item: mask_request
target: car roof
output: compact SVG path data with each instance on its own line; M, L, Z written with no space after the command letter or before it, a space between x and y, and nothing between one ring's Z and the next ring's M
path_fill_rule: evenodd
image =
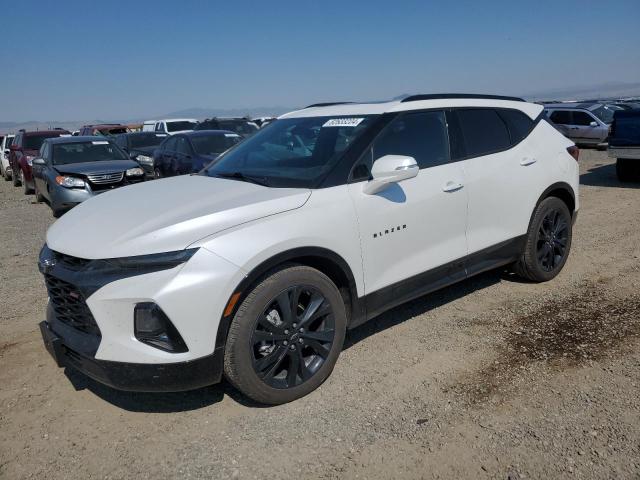
M144 136L153 135L166 137L170 135L169 134L165 132L149 131L134 131L136 132L132 132L120 133L115 135L116 137L127 136L146 135Z
M198 122L198 120L193 118L169 118L167 119L162 119L154 121L156 122L174 122L181 121Z
M94 141L110 142L110 138L96 135L97 136L68 136L51 138L44 141L54 144L79 143Z
M544 108L555 109L578 109L591 110L600 106L604 105L603 103L587 102L577 102L575 103L558 103L544 104Z
M57 133L62 135L63 134L68 134L72 133L64 129L48 129L46 130L28 131L20 132L25 136L35 136L41 134L46 134Z
M287 113L279 117L280 119L308 117L329 116L377 115L378 114L427 109L433 109L457 107L493 107L517 109L534 119L543 111L543 105L529 103L513 97L507 97L461 94L437 94L435 95L417 95L400 100L396 100L385 102L358 103L342 102L315 104L303 109Z
M107 123L105 124L96 124L86 125L81 128L118 128L125 127L126 129L126 125L115 123Z

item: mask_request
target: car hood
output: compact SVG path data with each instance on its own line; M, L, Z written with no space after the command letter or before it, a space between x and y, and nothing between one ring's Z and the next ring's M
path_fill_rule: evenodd
M131 168L139 167L138 163L132 160L103 160L99 161L76 163L72 164L54 165L53 166L60 174L71 174L82 175L98 173L112 173L121 172Z
M55 251L86 259L127 257L180 250L205 237L247 222L301 207L309 198L311 191L307 189L270 188L241 181L200 176L179 176L122 187L93 197L74 208L53 224L48 231L46 239L48 246Z

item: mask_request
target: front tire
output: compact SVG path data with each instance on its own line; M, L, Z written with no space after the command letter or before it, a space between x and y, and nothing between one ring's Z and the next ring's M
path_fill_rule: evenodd
M567 205L557 197L548 197L539 204L536 209L528 229L524 251L514 266L514 272L525 279L535 282L544 282L552 279L562 270L570 252L572 237L572 219Z
M255 286L243 301L232 320L225 349L224 370L226 378L241 392L259 403L276 405L292 401L306 395L319 387L330 374L342 349L346 331L346 317L344 301L335 285L326 275L315 269L305 266L292 265L274 271Z

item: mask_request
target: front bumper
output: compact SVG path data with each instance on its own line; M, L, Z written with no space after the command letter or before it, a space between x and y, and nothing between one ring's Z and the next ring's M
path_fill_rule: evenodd
M52 356L59 367L68 367L74 369L103 384L119 390L147 392L160 392L192 390L217 383L222 379L224 347L219 347L210 355L191 361L161 364L152 364L130 363L99 360L71 348L62 337L55 332L46 320L39 324L45 347Z

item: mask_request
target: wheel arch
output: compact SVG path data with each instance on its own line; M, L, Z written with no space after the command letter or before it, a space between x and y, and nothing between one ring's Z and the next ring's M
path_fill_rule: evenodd
M571 185L565 182L558 182L548 186L539 197L531 214L531 220L539 204L548 197L556 197L563 201L568 207L572 219L576 214L575 208L576 204L575 197L575 193Z
M267 273L282 265L291 264L305 265L316 269L329 277L338 289L345 303L345 309L347 313L347 326L357 319L364 315L362 304L358 300L357 288L355 278L349 265L340 255L331 250L320 247L300 247L278 253L256 266L236 287L225 305L225 309L220 320L216 337L216 349L225 346L230 323L238 308L254 285L263 279ZM229 312L227 310L235 295L238 295Z

